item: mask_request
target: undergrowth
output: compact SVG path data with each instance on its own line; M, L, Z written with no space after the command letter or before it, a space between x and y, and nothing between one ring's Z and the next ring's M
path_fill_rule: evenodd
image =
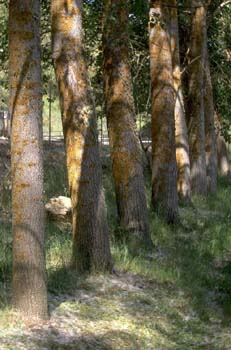
M197 350L202 349L222 350L231 348L230 336L227 332L223 334L226 340L221 340L214 330L218 326L230 327L231 315L231 184L231 178L219 178L217 193L204 198L197 196L193 196L193 206L180 206L178 223L171 226L164 223L162 219L150 210L151 233L154 246L154 251L131 255L128 248L125 244L117 244L114 238L114 233L118 229L114 189L110 168L106 167L104 171L104 182L107 205L112 251L116 272L119 276L132 275L140 279L144 285L142 293L127 292L127 299L119 302L129 304L128 310L135 313L128 318L124 306L117 310L112 298L125 298L118 294L116 287L108 287L109 295L100 294L100 306L94 300L91 306L78 305L77 318L91 319L97 312L102 315L98 317L108 322L114 313L114 318L131 328L136 334L138 327L143 333L146 328L152 330L152 336L160 335L167 342L158 340L155 349L184 350L188 348ZM96 285L99 277L95 276L94 282L89 282L88 277L77 276L69 267L71 252L71 230L69 225L61 225L47 220L46 229L46 246L48 285L49 295L75 295L78 290L98 296ZM0 209L1 213L0 228L0 327L9 327L9 316L12 311L9 307L12 256L11 252L12 244L9 188L0 194ZM45 160L45 200L53 196L68 194L63 152L57 157L48 153ZM125 349L154 349L149 343L144 333L137 341L140 345L136 347L130 338L126 336L119 338ZM136 309L138 314L142 308L144 314L140 319L141 325L136 319ZM206 348L206 336L214 338ZM146 174L147 185L149 183L149 174ZM108 345L105 349L117 349ZM146 190L150 196L150 186ZM145 314L146 307L149 311Z

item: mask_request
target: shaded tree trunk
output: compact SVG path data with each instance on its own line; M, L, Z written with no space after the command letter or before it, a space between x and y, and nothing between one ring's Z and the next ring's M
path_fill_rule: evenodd
M177 170L176 159L175 136L175 132L174 111L175 107L174 88L172 65L172 57L169 32L168 30L169 8L163 5L170 4L170 1L150 1L150 34L149 43L150 47L151 101L152 127L152 155L153 159L152 172L152 203L154 208L158 207L164 215L168 222L172 222L176 219L177 213L177 204L178 200L177 191Z
M191 168L191 183L192 191L205 195L207 191L206 188L206 164L205 141L204 109L204 94L203 90L204 86L204 66L205 62L206 32L206 10L201 0L193 0L191 3L194 8L192 18L192 23L189 49L188 56L188 97L187 112L189 139L190 160Z
M52 29L53 55L56 77L58 84L65 142L69 185L73 210L73 249L72 262L74 267L79 271L100 270L106 270L111 268L111 260L104 194L102 184L102 173L99 152L96 115L93 97L87 71L86 63L84 58L83 49L82 6L82 1L71 0L67 4L65 0L57 1L53 0L51 5L52 17Z
M190 174L189 144L188 143L188 132L186 123L184 103L183 95L182 90L182 85L180 63L179 40L178 17L177 5L177 1L173 0L171 3L173 7L171 9L170 34L171 34L171 44L173 67L173 76L175 96L175 128L176 150L176 156L178 172L178 178L177 183L178 193L181 198L186 201L190 200L191 193Z
M221 126L218 115L215 111L214 119L215 118L216 141L217 153L217 162L219 173L223 176L229 176L231 172L228 151L225 141L225 140L221 132Z
M13 255L13 304L23 317L34 320L47 318L47 299L44 242L44 220L43 187L42 146L42 103L41 80L40 51L40 1L24 0L19 1L11 0L9 6L9 46L10 56L9 61L10 83L10 109L12 126L11 143L12 169L12 191Z
M204 71L204 98L205 120L205 144L206 156L207 178L207 188L208 192L215 192L217 188L217 158L216 139L215 134L214 113L215 115L213 100L213 91L211 78L210 71L210 66L207 46L206 49L206 57Z
M129 62L128 41L128 16L127 1L123 0L106 0L105 5L103 38L104 72L104 84L107 120L112 161L112 166L120 224L121 228L127 232L129 241L137 246L141 244L150 244L151 240L150 237L148 216L141 156L141 151L138 137L136 133L135 118L135 111Z

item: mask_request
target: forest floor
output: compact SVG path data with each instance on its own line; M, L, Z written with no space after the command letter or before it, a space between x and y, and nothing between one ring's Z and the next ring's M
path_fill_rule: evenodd
M115 264L116 274L108 275L78 276L68 268L71 249L71 236L69 224L63 224L47 221L46 229L47 235L46 245L50 320L35 326L29 323L23 323L10 307L11 253L12 238L11 233L10 187L9 170L9 146L4 142L0 147L0 295L0 350L168 350L231 350L231 179L219 178L218 193L207 198L193 197L193 206L180 206L180 220L175 226L168 226L155 214L150 212L151 229L154 248L152 253L144 253L139 256L130 255L126 246L115 244L113 233L118 230L114 194L107 146L102 149L104 178L113 255ZM45 201L54 196L68 194L66 179L63 144L58 142L51 145L45 142ZM146 177L148 194L150 197L150 175L147 170Z

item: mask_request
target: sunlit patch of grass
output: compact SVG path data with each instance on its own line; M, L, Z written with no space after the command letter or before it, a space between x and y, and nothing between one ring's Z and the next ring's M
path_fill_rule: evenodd
M18 314L9 306L5 306L3 310L2 308L0 311L0 339L5 330L9 331L14 329L15 328L22 328L23 326L22 321ZM0 344L1 346L1 342L0 340Z
M59 228L55 222L48 221L46 227L47 236L46 245L46 260L48 279L48 290L57 293L61 293L71 289L73 287L72 283L73 279L72 273L69 268L71 256L72 243L71 236L70 227L63 229Z
M46 250L47 268L59 268L65 266L69 263L71 254L71 235L70 228L67 227L65 230L60 229L55 222L48 221L46 227L47 236L46 245L47 249Z
M162 253L157 250L152 253L144 253L140 255L136 256L131 255L127 246L126 245L122 246L114 245L112 249L114 259L116 268L120 271L125 272L131 271L132 272L146 277L152 279L156 280L162 283L170 283L175 280L177 271L172 268L167 268L166 264L162 263L159 258Z

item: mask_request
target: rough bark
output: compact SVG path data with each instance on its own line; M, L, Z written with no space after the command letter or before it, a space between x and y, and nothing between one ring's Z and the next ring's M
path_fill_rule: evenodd
M168 27L169 25L168 19L170 18L169 12L171 8L165 5L171 5L170 1L150 1L150 36L149 40L150 50L151 98L152 130L152 155L153 159L152 174L152 203L154 207L159 207L168 221L172 222L176 219L177 213L177 204L178 200L177 191L177 171L176 158L175 135L175 129L174 112L175 106L172 64L172 58L170 38Z
M204 110L205 116L205 144L206 156L207 178L207 192L216 192L217 186L217 157L216 140L215 131L214 116L215 112L214 110L213 95L213 91L211 78L210 71L210 66L207 47L206 48L206 57L204 71L204 106L205 112Z
M43 187L42 146L42 124L41 119L42 105L41 82L40 51L40 33L39 29L40 13L40 2L36 0L11 0L9 6L9 48L10 54L9 61L10 83L10 109L12 126L11 143L12 174L13 252L13 305L24 317L32 320L47 319L47 299L44 242L44 220Z
M184 103L183 95L182 90L182 85L180 63L179 40L178 17L177 4L176 0L171 1L172 6L170 15L171 15L170 25L171 43L172 56L173 66L173 75L175 98L175 129L176 151L176 156L178 172L178 176L177 185L179 197L184 200L189 201L191 195L190 172L189 146L188 141L188 132L186 122Z
M231 173L230 163L229 159L228 150L226 145L225 140L221 132L221 126L218 115L215 111L215 116L214 114L215 120L216 139L217 155L217 161L218 169L219 173L223 176L229 176Z
M83 51L82 7L82 1L53 0L51 5L52 19L53 58L59 91L65 142L69 185L73 211L73 245L72 264L78 271L106 270L111 268L111 261L104 195L102 184L102 174L98 143L96 112Z
M190 160L191 168L191 187L194 192L204 195L206 194L206 164L205 141L204 109L204 95L203 91L204 85L203 80L204 74L205 52L206 28L206 10L203 5L203 1L197 0L193 0L192 5L194 9L192 17L192 23L190 41L188 56L188 93L187 116L189 139Z
M151 241L150 237L148 215L145 192L141 155L141 151L138 137L136 133L135 118L135 112L130 69L129 64L128 39L128 16L127 1L123 0L105 0L105 6L103 28L103 49L104 63L103 67L105 99L108 130L112 162L112 167L120 225L123 230L127 233L129 241L132 243L149 245Z

